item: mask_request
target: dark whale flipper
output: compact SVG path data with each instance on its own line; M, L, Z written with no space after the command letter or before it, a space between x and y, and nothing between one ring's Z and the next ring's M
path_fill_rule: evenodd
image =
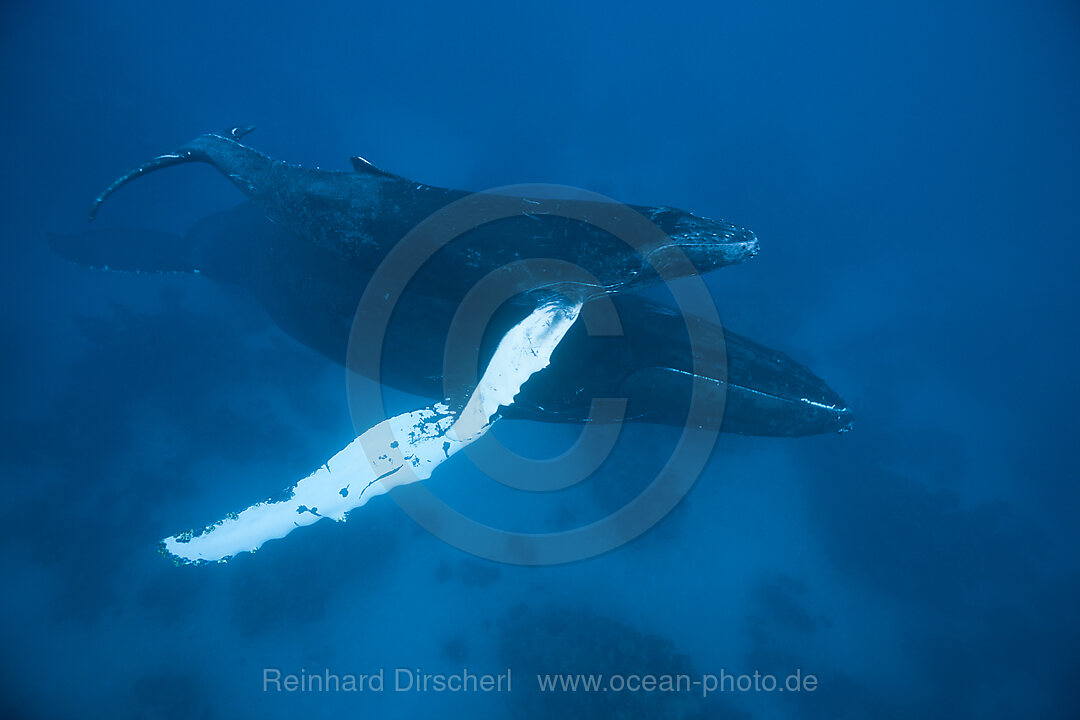
M234 183L251 188L251 177L260 169L266 169L273 161L260 153L241 144L239 140L252 131L254 125L234 127L221 134L205 134L182 146L173 152L158 156L124 173L110 184L94 201L89 212L89 220L93 221L99 208L107 198L119 188L137 178L154 171L192 162L206 162L227 175Z
M196 273L200 272L198 250L188 239L171 233L129 228L114 228L74 234L47 233L45 239L48 246L58 255L81 266L90 268L140 273Z

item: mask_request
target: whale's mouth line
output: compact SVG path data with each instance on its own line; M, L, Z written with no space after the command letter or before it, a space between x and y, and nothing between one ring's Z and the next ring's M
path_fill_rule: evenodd
M672 243L656 245L641 254L641 261L638 268L624 280L604 287L610 291L616 291L627 286L635 281L640 274L650 268L655 269L654 256L665 251L676 249L684 253L688 250L717 250L722 254L729 254L734 251L738 255L745 254L747 260L758 253L758 242L755 238L751 240L725 240L708 242L704 241L689 241L685 242L673 239ZM703 270L693 259L687 258L699 273Z
M700 241L678 242L672 245L662 246L656 250L667 248L677 248L683 251L717 250L722 254L728 254L745 255L747 260L758 254L759 244L757 240L736 240L732 239L715 242Z
M730 388L735 388L750 393L774 399L778 401L795 404L803 403L811 406L843 415L851 412L849 407L838 405L832 405L803 397L798 398L786 397L773 393L767 392L726 380L722 380L704 375L700 375L676 368L666 367L663 370L692 378L699 378L704 381L720 386L725 385Z
M675 247L682 248L725 248L739 246L753 248L758 246L757 240L745 240L725 239L718 242L698 241L691 241L683 242L677 241L671 245L662 245L655 249L659 249Z

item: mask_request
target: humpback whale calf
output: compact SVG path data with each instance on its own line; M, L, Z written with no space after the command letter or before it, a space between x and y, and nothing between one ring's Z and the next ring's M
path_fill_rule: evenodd
M746 433L801 435L846 428L850 414L840 399L810 372L784 355L737 336L727 337L716 327L627 294L679 275L702 273L748 259L757 252L757 238L748 230L672 208L627 206L588 197L538 199L497 193L474 193L427 186L380 170L355 157L351 174L306 168L274 160L240 143L250 127L207 135L124 173L93 202L91 221L106 198L127 182L152 171L188 162L208 162L240 188L265 218L252 221L252 207L243 205L232 218L210 220L187 238L127 231L53 237L52 244L63 255L93 266L93 243L122 252L108 264L119 269L200 272L253 289L282 329L339 361L364 286L401 240L441 211L467 204L471 209L470 223L451 232L452 240L432 247L432 256L409 279L417 281L396 312L384 348L397 359L387 383L442 400L380 422L277 499L259 503L203 528L162 540L162 551L179 563L222 561L326 516L343 521L351 510L398 485L426 479L439 464L484 434L498 418L511 416L574 422L586 422L585 402L599 396L628 397L629 419L674 423L680 407L700 408L698 389L715 392L718 409L731 405L732 417L719 410L695 421ZM504 266L540 258L577 266L585 273L523 272L477 342L481 376L467 387L451 388L430 363L438 354L431 329L454 321L458 302L468 290ZM615 298L631 332L600 339L581 330L577 319L588 301ZM644 216L651 231L625 238ZM700 371L702 355L715 364ZM380 368L360 367L359 371L379 375ZM681 325L696 342L680 336ZM200 241L201 232L218 237ZM556 372L541 372L556 362Z
M156 170L192 162L206 162L226 176L274 223L370 273L385 259L388 251L421 222L457 202L467 200L474 205L473 218L494 217L490 222L471 222L455 240L435 254L414 279L428 294L457 299L462 289L472 287L492 271L516 261L541 258L567 262L584 269L595 278L598 293L641 289L685 270L680 260L689 259L698 274L750 259L759 249L755 234L723 220L712 220L673 208L624 205L587 198L534 198L446 189L422 184L378 169L359 158L353 158L353 172L330 171L294 165L273 159L239 142L252 129L246 126L221 134L205 134L169 153L155 158L121 175L94 202L89 215L92 221L107 198L126 183ZM645 225L653 230L648 237L632 238L638 247L629 246L630 239L603 229L608 227L628 234ZM521 291L537 290L538 284L529 278ZM652 225L639 222L643 215Z

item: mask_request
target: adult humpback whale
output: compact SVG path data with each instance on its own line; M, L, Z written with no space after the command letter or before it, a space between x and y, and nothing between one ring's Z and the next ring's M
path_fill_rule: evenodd
M257 207L248 203L201 219L182 236L145 230L109 229L49 237L55 252L83 266L135 272L196 272L224 284L243 287L257 298L273 321L288 334L336 362L344 365L354 315L370 273L268 221ZM582 324L575 324L552 354L550 367L527 381L513 405L503 410L503 417L556 422L586 422L594 398L627 398L626 420L681 426L687 419L695 356L682 319L666 306L635 295L622 293L611 296L622 325L622 334L613 336L590 335ZM848 426L852 415L842 399L808 369L787 356L720 327L706 326L698 337L726 359L726 379L722 367L699 367L709 405L724 411L722 418L707 418L726 432L755 435L798 436L841 430ZM352 365L354 370L411 394L440 400L444 393L443 349L457 302L426 294L420 286L403 296L386 336L382 367ZM499 338L531 308L527 300L516 299L496 314L485 333L479 358L481 366L488 361Z
M580 422L583 391L610 388L614 394L646 399L630 409L631 416L665 422L667 416L648 407L659 396L677 405L685 395L698 427L719 426L721 412L701 414L700 387L712 388L721 402L730 394L744 393L741 415L760 418L742 431L803 435L847 424L847 411L834 393L807 371L784 356L742 339L735 353L747 382L733 384L723 372L727 363L720 359L714 379L699 373L700 355L715 358L724 341L721 331L684 316L685 326L696 342L679 344L673 312L620 295L679 275L704 272L748 259L758 250L755 236L747 230L671 208L629 207L590 198L534 198L495 193L474 194L423 185L383 172L355 158L353 174L312 170L273 160L239 143L247 128L202 136L172 153L160 156L124 174L95 200L90 219L108 196L128 181L157 169L194 161L208 162L232 180L270 220L299 241L300 256L308 261L325 252L315 265L296 264L341 280L328 286L320 273L317 289L333 303L354 298L364 276L393 254L395 244L444 209L469 206L469 224L451 228L452 243L432 245L433 256L411 276L419 290L405 305L405 320L428 322L444 320L464 293L500 268L525 260L555 260L584 269L585 274L543 270L534 262L504 290L512 298L494 314L494 339L477 343L488 348L480 379L461 389L443 387L442 402L380 422L276 500L255 504L212 525L165 539L162 549L179 562L222 561L326 516L344 520L348 512L398 485L425 479L440 463L484 434L495 420L513 410ZM622 345L619 352L600 348L587 333L566 348L580 381L560 384L558 374L533 386L547 403L515 401L531 378L550 364L588 301L618 293L624 310L659 332ZM198 270L204 264L174 244L161 269ZM404 358L431 356L422 333L403 333ZM302 329L311 319L341 320L340 312L307 315L297 326ZM405 383L433 378L403 364ZM644 216L651 231L626 237ZM687 380L693 380L694 393L684 391ZM580 372L582 358L591 371Z

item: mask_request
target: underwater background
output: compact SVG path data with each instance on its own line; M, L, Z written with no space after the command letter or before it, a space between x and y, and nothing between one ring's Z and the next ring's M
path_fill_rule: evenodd
M813 718L1077 717L1080 652L1076 442L1080 163L1080 9L1074 2L589 3L4 3L0 15L0 70L3 86L2 317L0 715L6 718L469 717ZM322 522L224 565L174 567L157 553L160 538L243 507L302 478L354 437L342 369L281 333L251 297L197 277L93 272L58 259L43 242L45 233L83 231L90 201L117 173L200 134L254 122L250 145L289 162L346 170L350 154L427 184L478 190L522 181L576 185L628 202L679 207L753 228L762 243L758 258L706 277L726 326L806 363L854 407L851 433L795 439L725 435L690 494L648 534L608 554L562 567L498 565L460 552L419 528L389 497L376 499L345 523ZM678 430L630 424L598 476L563 494L511 493L458 456L428 482L433 491L467 514L497 526L535 531L575 527L625 503L670 455ZM97 221L180 233L200 217L238 204L242 196L208 166L168 171L122 190ZM536 673L795 673L817 677L813 692L539 693ZM429 673L514 673L511 693L264 691L264 672L362 674L402 667ZM569 446L581 428L506 421L494 434L523 454L548 458ZM387 405L404 411L426 403L387 391Z

